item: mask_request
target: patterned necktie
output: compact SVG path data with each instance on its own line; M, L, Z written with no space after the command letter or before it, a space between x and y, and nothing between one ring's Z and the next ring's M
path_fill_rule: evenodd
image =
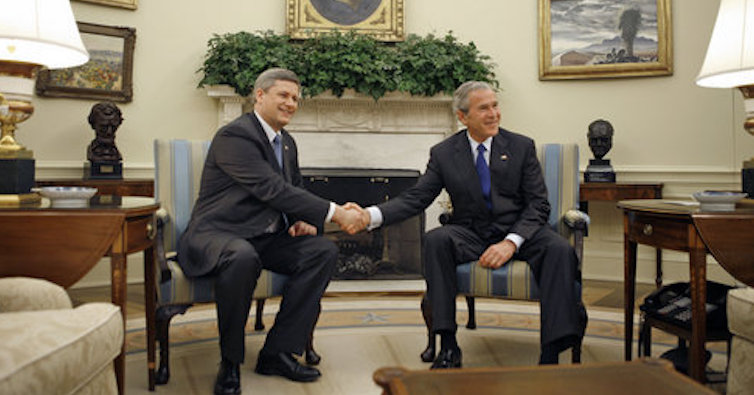
M283 163L282 150L281 137L279 134L274 137L273 142L273 147L277 161L280 167L282 174L283 170ZM288 229L290 225L286 214L281 212L283 222L284 230Z
M483 144L479 144L477 148L478 153L475 166L477 171L480 182L482 188L482 192L488 209L491 209L490 191L491 189L490 173L488 165L484 157L484 152L487 150Z
M273 147L277 161L281 170L283 169L283 157L282 150L281 137L280 135L276 135L273 140Z

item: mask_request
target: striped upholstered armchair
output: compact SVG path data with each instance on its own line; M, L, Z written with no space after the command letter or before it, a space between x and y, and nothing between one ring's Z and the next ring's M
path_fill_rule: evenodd
M545 144L539 148L538 154L546 184L551 211L548 222L552 228L571 241L579 259L579 268L578 283L573 285L581 292L581 267L583 248L583 240L590 217L577 209L579 201L579 167L578 146L574 144ZM456 273L459 293L466 297L468 308L468 319L466 327L470 329L476 328L474 297L483 297L535 301L539 299L539 291L533 274L526 262L513 260L495 270L479 267L474 260L457 266ZM429 332L427 348L421 354L422 361L431 362L435 355L435 337ZM431 328L431 310L425 296L422 302L422 310L427 328ZM572 362L580 362L580 345L573 347ZM440 223L446 223L449 213L441 214Z
M178 314L182 314L195 303L214 303L214 279L210 277L196 278L187 278L183 273L176 258L177 244L190 219L192 210L199 191L201 175L211 141L197 140L154 140L155 168L155 195L161 206L158 215L157 252L159 265L155 268L155 275L157 294L155 322L147 321L148 356L149 388L153 390L155 384L166 384L169 379L169 327L172 317ZM281 295L288 276L263 270L258 280L253 297L256 302L255 330L264 330L262 315L265 298ZM313 352L311 338L306 357L308 363L318 363L318 356ZM160 364L155 374L155 337L160 346Z

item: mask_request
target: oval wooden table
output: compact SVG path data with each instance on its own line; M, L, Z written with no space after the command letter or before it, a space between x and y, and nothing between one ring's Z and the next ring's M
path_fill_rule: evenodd
M745 199L737 204L734 211L704 211L692 202L661 200L627 200L617 203L624 213L624 297L625 319L625 360L631 360L636 273L637 245L641 244L689 253L689 269L691 302L691 334L679 329L675 334L690 338L689 375L697 381L704 382L704 343L707 337L705 305L706 299L706 254L711 253L722 267L738 280L750 286L754 286L754 199Z
M145 268L152 268L154 263L154 216L159 206L153 198L141 197L95 196L85 206L73 208L54 207L49 200L43 198L40 204L18 207L0 207L0 277L21 276L43 278L67 288L78 281L104 256L109 256L111 263L111 301L120 307L124 324L126 320L127 254L143 251ZM125 342L120 354L114 362L119 391L123 394L125 371ZM145 281L145 295L153 295L155 291L153 281Z

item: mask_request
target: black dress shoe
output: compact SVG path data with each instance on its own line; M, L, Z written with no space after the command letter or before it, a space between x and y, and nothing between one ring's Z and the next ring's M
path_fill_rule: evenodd
M220 365L220 368L217 375L214 387L214 395L233 395L241 393L240 380L239 364L223 360Z
M313 349L308 349L305 353L305 360L307 364L311 366L316 365L318 365L321 361L321 356Z
M264 375L275 375L282 376L294 381L303 382L309 382L317 380L322 374L315 368L307 366L301 364L288 353L281 352L276 354L268 353L262 351L259 355L255 372Z
M456 368L460 368L462 364L461 362L462 354L460 349L456 348L457 349L441 349L431 366L430 369L441 369Z

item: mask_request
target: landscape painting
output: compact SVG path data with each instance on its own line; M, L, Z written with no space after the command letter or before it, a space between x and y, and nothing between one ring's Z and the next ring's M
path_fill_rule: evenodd
M575 79L672 75L670 11L670 0L540 0L540 79Z
M123 102L129 102L132 98L132 86L131 82L135 33L133 28L103 26L79 22L78 25L82 40L90 56L90 60L83 65L77 67L54 70L40 70L37 81L37 92L40 96L59 97L67 97L91 99L106 99Z

